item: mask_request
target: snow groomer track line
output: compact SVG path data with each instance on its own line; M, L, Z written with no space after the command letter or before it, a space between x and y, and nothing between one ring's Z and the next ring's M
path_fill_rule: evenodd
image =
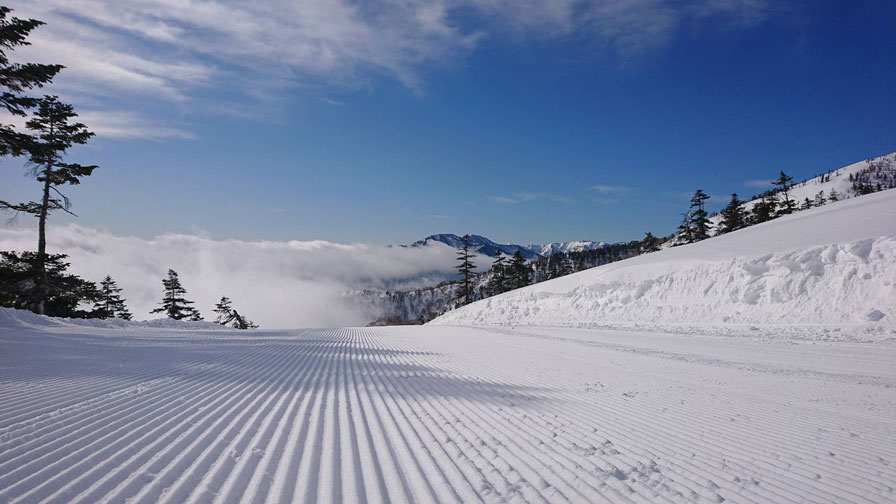
M4 351L0 376L0 502L862 502L893 501L894 462L892 347L881 344L831 346L721 338L565 329L496 330L448 327L353 329L246 333L135 329L101 329L54 322L6 309L0 326ZM770 351L776 356L776 367L760 366Z

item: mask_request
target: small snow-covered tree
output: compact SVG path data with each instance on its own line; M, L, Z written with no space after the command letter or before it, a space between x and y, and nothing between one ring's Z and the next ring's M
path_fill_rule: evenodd
M132 314L126 309L125 300L121 298L119 294L122 290L108 274L101 282L99 290L99 297L93 308L97 317L102 319L111 318L120 318L126 320L132 320Z
M655 252L660 250L660 243L658 238L649 231L645 233L645 237L640 241L640 246L642 253L646 253Z
M187 300L184 296L186 293L179 280L178 274L173 269L169 269L167 278L162 280L164 290L163 299L160 307L152 310L150 313L165 313L170 318L176 320L187 319L191 321L196 321L203 320L201 316L197 310L191 306L195 302Z
M232 328L245 330L258 327L255 323L239 314L232 306L231 300L227 296L222 296L221 300L217 303L213 311L218 314L215 320L216 323L226 326L230 325Z
M793 178L781 171L779 177L772 183L779 187L783 197L783 201L781 201L778 210L779 215L791 214L796 208L796 203L789 198L789 191L792 186Z

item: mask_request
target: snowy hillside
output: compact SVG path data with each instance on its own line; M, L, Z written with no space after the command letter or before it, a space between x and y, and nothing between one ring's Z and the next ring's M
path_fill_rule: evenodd
M840 199L847 199L859 196L853 186L860 173L866 181L875 186L879 183L883 183L883 188L896 186L896 153L891 153L886 155L868 159L834 170L794 185L789 191L789 198L795 202L798 208L807 199L815 203L820 194L825 201L821 204L829 203L832 192L838 194ZM746 202L743 207L749 211L762 199L758 198ZM722 217L717 215L710 219L714 228L718 229L718 225ZM767 189L773 188L770 181Z
M449 313L431 322L435 324L577 326L617 324L710 324L743 325L766 324L854 326L882 337L892 337L896 328L896 190L889 190L808 210L691 245L672 248L607 265L490 298Z

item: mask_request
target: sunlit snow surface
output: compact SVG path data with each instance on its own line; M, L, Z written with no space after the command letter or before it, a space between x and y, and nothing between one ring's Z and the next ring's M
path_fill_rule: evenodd
M895 278L864 278L892 270L896 190L832 205L719 238L596 269L473 305L439 320L479 325L392 328L239 332L181 323L69 323L0 308L0 502L418 502L896 502L896 385ZM625 289L669 274L668 286L699 303L699 319L680 320L681 308L644 306L641 320L622 308L600 329L598 294L590 293L591 308L564 299L606 283L618 303ZM752 311L744 310L724 292L755 274L767 276ZM673 303L654 283L637 298ZM740 272L744 264L768 265L765 273ZM700 295L709 275L724 286ZM804 296L772 298L776 289ZM872 305L883 317L866 315Z

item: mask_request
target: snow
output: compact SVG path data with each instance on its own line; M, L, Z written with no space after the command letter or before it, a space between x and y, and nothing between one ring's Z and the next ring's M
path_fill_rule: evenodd
M672 248L592 269L497 296L448 313L431 322L435 324L516 326L565 326L712 325L727 331L755 331L756 326L776 325L811 338L839 337L844 332L872 339L892 339L896 333L896 190L889 190L804 211L695 244Z
M813 209L716 238L607 265L472 304L425 326L241 332L198 323L59 320L0 308L0 502L33 503L445 502L449 503L562 502L775 502L894 502L896 474L896 294L896 189Z

